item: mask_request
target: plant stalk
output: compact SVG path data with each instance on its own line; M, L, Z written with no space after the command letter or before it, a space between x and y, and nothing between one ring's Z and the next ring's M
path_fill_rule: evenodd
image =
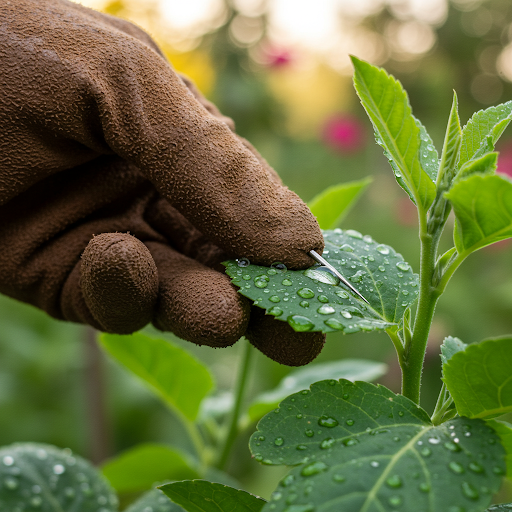
M411 342L403 357L402 372L402 394L419 405L420 399L420 393L421 379L428 338L436 304L440 294L432 285L432 280L435 267L436 254L439 237L428 233L426 223L421 221L420 226L421 254L420 263L420 288L419 299Z
M233 444L239 432L238 426L240 418L240 412L244 396L250 368L252 360L252 355L253 351L251 345L248 341L244 340L243 349L239 370L235 387L236 392L234 406L229 421L229 427L221 449L219 453L218 462L214 465L219 469L224 469L228 460Z

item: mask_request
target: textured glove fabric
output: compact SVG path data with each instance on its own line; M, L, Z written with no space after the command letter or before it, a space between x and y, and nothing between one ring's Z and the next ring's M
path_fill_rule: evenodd
M86 323L107 332L130 333L149 323L195 343L222 346L230 345L245 333L259 349L282 364L305 364L319 353L324 337L309 333L294 333L286 323L260 318L220 271L219 262L228 257L245 257L256 263L268 265L278 259L292 268L306 268L313 263L306 252L323 249L323 239L315 219L298 196L282 185L275 173L248 143L232 132L233 125L186 80L177 75L147 34L133 25L64 0L21 0L0 3L0 215L0 292L43 309L55 318ZM300 346L311 356L294 357L285 347Z

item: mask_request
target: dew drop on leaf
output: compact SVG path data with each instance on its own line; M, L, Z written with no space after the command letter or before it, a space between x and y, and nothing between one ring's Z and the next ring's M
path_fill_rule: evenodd
M335 427L339 424L337 420L335 418L325 415L323 415L319 418L318 423L319 425L324 427L331 428Z
M461 485L463 494L469 499L472 500L478 500L479 498L479 494L477 490L471 483L467 482L463 482Z
M341 314L344 318L348 319L350 319L352 318L352 314L348 311L344 310L342 312L341 310Z
M354 252L354 248L350 245L348 244L344 244L339 248L343 251L348 252Z
M335 443L335 439L333 438L327 438L321 442L320 447L322 449L327 449L331 448L334 444Z
M401 270L404 271L410 270L408 269L410 268L409 264L404 261L400 261L396 263L396 267Z
M363 235L359 232L355 230L350 229L345 231L345 234L353 238L359 239L363 239Z
M310 429L306 429L308 430L305 430L305 435L308 437L313 437L314 435L314 431Z
M328 303L329 301L328 297L327 297L324 295L319 295L318 297L318 301L322 303Z
M292 474L285 476L284 478L281 482L281 486L286 487L290 486L294 481L295 479L294 475L290 475Z
M304 271L304 275L309 278L316 281L321 283L326 284L333 286L337 286L341 280L336 276L326 267L320 266L322 267L310 268Z
M333 481L337 483L342 483L346 481L346 478L342 475L338 474L334 474L332 478Z
M427 457L431 455L432 453L431 449L427 447L425 447L421 449L420 452L423 457Z
M304 300L299 303L300 306L304 308L308 308L310 304L309 302Z
M430 492L431 488L430 484L426 483L428 482L424 482L419 485L420 492L421 491L426 493Z
M453 473L458 474L463 474L465 471L463 466L459 463L455 461L451 461L448 465L449 468Z
M289 317L288 317L287 321L295 331L299 332L303 332L310 331L314 326L313 322L309 318L299 315L294 315Z
M449 442L444 443L444 447L450 451L454 452L458 452L462 450L461 449L459 445L451 441Z
M380 463L377 461L371 461L370 464L371 467L376 468L380 466Z
M297 445L296 449L300 451L306 450L307 448L307 446L302 444L298 445Z
M268 298L270 299L267 299L271 302L276 303L280 302L280 300L281 300L279 296L275 295L272 296Z
M402 503L402 498L399 496L398 496L394 495L396 496L391 496L388 501L391 506L396 507L400 506Z
M334 318L330 318L324 322L327 326L340 331L344 330L345 326L340 322Z
M504 468L497 466L493 468L493 473L497 475L504 475L506 472Z
M377 251L381 254L385 255L389 254L390 250L389 247L386 246L382 244L379 244L376 248Z
M268 314L273 316L276 317L280 316L283 314L283 310L279 307L278 306L274 306L268 310Z
M316 295L315 294L312 289L306 288L302 288L298 290L297 293L301 298L309 299L314 297Z
M469 466L468 466L470 470L476 473L482 473L484 472L484 468L478 463L474 461L473 461L471 462L470 462Z
M429 437L428 442L433 445L437 445L441 443L440 439L436 438L430 438Z
M347 418L346 423L349 426L353 426L355 422L354 421L353 419L348 419Z
M387 477L386 483L389 487L394 488L398 488L402 487L403 483L401 477L398 475L393 475L388 478Z
M286 278L282 280L281 284L284 286L292 286L293 282L290 279Z
M285 272L287 269L286 265L284 263L280 262L276 261L278 262L273 262L270 267L271 267L272 270L280 271L281 272Z
M346 291L340 290L336 292L336 294L337 296L343 299L347 299L349 298L349 294Z
M284 443L284 439L281 437L279 437L275 439L274 444L277 446L282 446Z
M327 315L334 314L336 310L335 309L334 307L328 304L324 304L319 308L317 310L318 313L323 315Z
M321 461L317 461L307 465L302 469L301 474L303 476L312 476L322 472L328 469L328 465Z
M247 267L250 265L250 261L246 258L241 258L236 260L238 266L241 267Z

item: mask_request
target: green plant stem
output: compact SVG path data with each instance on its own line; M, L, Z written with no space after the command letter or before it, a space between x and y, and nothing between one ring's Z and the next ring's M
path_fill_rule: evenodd
M240 418L240 413L248 376L252 359L252 346L248 341L244 340L243 349L239 371L236 383L235 392L236 392L234 406L229 421L229 427L222 446L220 450L218 460L215 466L219 469L224 469L234 442L239 432L238 426Z
M453 404L453 400L449 392L446 387L445 383L443 383L431 420L434 425L438 425L443 422L443 418L451 405Z
M432 280L435 264L438 238L428 233L425 219L420 216L420 232L421 248L420 271L420 288L419 299L411 342L403 358L402 371L402 394L419 405L421 378L423 365L430 328L439 294L437 289L432 286Z

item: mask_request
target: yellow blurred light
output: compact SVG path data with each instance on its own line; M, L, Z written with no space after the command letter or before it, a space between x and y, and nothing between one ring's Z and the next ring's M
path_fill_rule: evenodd
M497 62L497 68L500 75L510 82L512 82L512 43L505 47L499 56Z

